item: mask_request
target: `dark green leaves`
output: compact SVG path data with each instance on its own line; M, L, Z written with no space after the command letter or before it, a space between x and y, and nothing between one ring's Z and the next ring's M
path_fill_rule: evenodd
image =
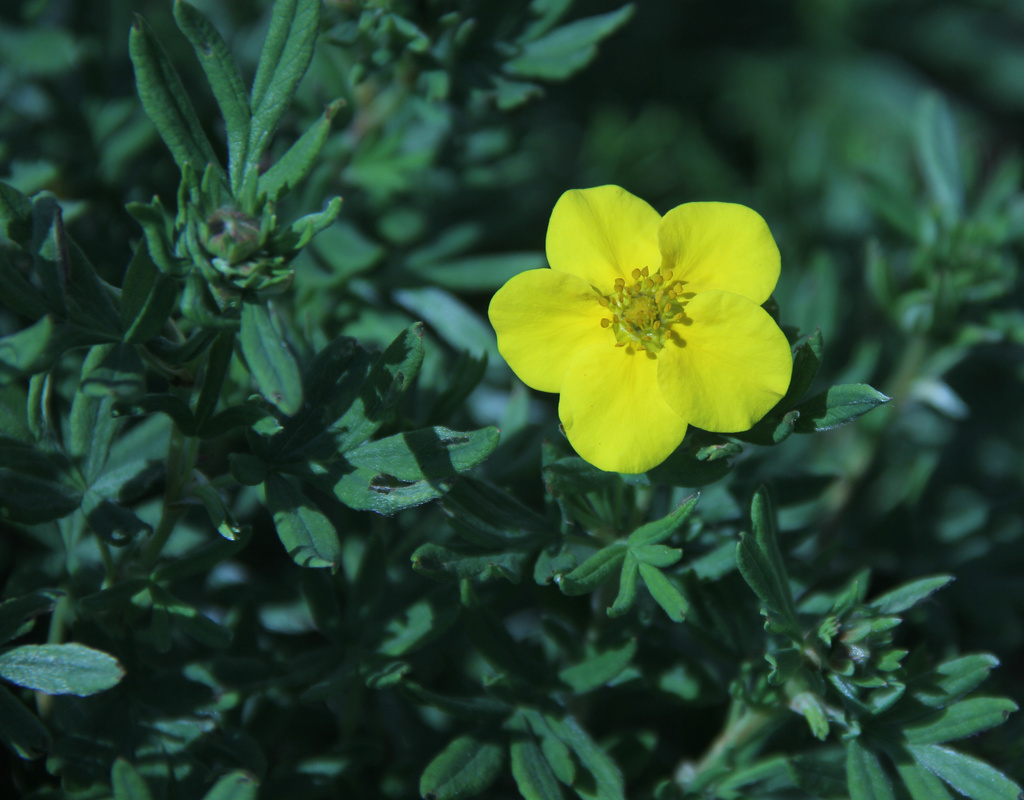
M453 739L428 765L420 780L420 793L424 800L455 800L459 798L476 796L490 786L498 776L504 760L503 747L493 742L480 740L469 735Z
M743 533L736 550L736 561L742 576L761 601L766 618L765 629L782 634L796 641L802 641L802 634L798 623L786 572L777 541L777 530L775 516L766 491L762 486L755 494L751 508L753 535Z
M294 415L302 405L303 397L301 377L298 366L283 337L281 330L273 323L270 310L266 304L257 302L245 302L243 306L239 341L249 369L262 395L288 415Z
M1018 800L1022 788L994 768L974 757L935 744L909 745L908 750L919 764L946 782L960 793L974 800Z
M337 568L341 555L341 548L336 530L330 520L308 500L284 477L273 474L267 477L265 485L268 508L273 516L278 534L290 557L301 566Z
M136 86L144 108L180 168L188 164L201 173L209 164L218 164L217 160L175 69L163 48L154 36L145 21L137 16L129 38L130 55L135 70Z
M866 384L847 384L833 387L799 404L796 409L801 415L795 423L795 430L800 433L809 433L829 430L849 422L878 406L889 402L890 398L882 394Z
M574 21L523 44L521 53L506 64L506 70L517 77L540 78L551 80L565 79L589 63L596 54L598 43L623 25L633 15L634 5L628 4L615 11Z
M82 696L92 695L115 686L124 677L124 670L117 660L106 653L75 643L66 644L25 645L0 653L0 676L16 684L48 694L62 695L67 694Z

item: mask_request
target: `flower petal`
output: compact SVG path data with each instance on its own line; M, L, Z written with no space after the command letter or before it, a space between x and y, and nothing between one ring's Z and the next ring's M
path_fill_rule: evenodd
M709 291L696 296L685 307L687 319L673 326L673 338L658 355L658 384L664 398L674 411L698 427L717 432L745 431L762 418L787 391L792 373L792 355L786 337L767 312L749 299L729 292Z
M658 227L661 217L649 204L616 185L566 191L557 202L550 218L546 240L546 251L549 263L553 269L578 275L605 294L610 294L615 278L621 277L629 281L632 269L641 269L645 266L655 269L663 262L658 242Z
M602 343L610 348L614 346L614 335L610 329L601 327L601 319L609 314L598 302L598 295L588 283L577 276L548 269L526 271L511 278L492 298L488 311L489 318L497 334L499 351L519 378L529 386L540 391L560 392L564 373L571 359L583 348Z
M583 459L603 470L630 473L646 472L664 461L681 443L688 424L665 403L658 388L658 362L642 351L634 352L611 345L600 345L581 351L571 362L563 380L559 405L559 416L571 444Z
M739 204L712 202L696 202L680 205L668 212L662 220L659 230L660 249L663 255L662 267L673 270L675 277L685 282L685 290L699 293L715 289L729 291L746 297L760 305L766 301L774 289L780 273L780 252L765 221L756 211Z

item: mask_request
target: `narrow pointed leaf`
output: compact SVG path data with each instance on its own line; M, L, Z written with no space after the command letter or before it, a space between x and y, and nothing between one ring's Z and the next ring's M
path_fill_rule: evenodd
M943 588L953 580L953 576L941 575L922 579L904 585L870 601L869 605L883 614L898 614L910 608L936 591Z
M1018 800L1021 793L1021 787L994 768L978 759L945 747L934 744L912 745L906 747L918 763L946 782L960 793L974 800Z
M144 20L137 16L129 37L129 50L135 73L137 89L144 109L181 169L188 163L198 172L202 172L208 164L217 164L217 159L172 63Z
M632 532L628 538L627 542L630 546L649 545L660 543L669 538L682 527L696 506L699 499L699 494L695 494L685 500L664 518L643 525Z
M794 430L798 433L812 433L830 430L850 422L877 407L888 402L892 399L877 391L867 384L848 384L835 386L799 404L796 408L801 416L796 420Z
M685 618L689 608L689 604L677 586L658 568L641 562L639 566L640 573L646 585L652 596L674 622L682 622Z
M191 4L182 0L174 0L174 15L179 27L189 40L203 69L224 118L227 136L229 169L232 189L235 194L239 194L242 174L245 164L250 132L250 117L249 100L239 70L223 39L207 18Z
M461 736L449 743L428 765L420 779L420 795L427 800L454 800L476 796L488 788L499 775L503 762L503 748L495 742L482 741L471 736Z
M311 170L330 132L333 120L344 104L342 100L335 100L326 107L323 113L281 157L264 173L258 178L258 194L263 195L276 202L298 184Z
M260 393L288 416L297 413L303 402L302 382L298 366L287 345L274 325L268 307L263 302L244 302L242 311L240 341L242 351Z
M267 506L273 516L278 535L291 558L300 566L337 568L341 561L341 546L334 525L283 476L271 473L265 483Z
M851 739L846 742L847 756L847 778L850 800L896 800L891 781L885 772L877 755L866 747L857 739Z
M132 764L123 758L117 758L114 763L111 770L111 786L113 790L113 800L153 800L145 779L138 772Z
M49 731L38 718L4 687L0 685L0 742L10 748L22 758L29 759L37 758L47 753L52 745Z
M943 709L935 711L912 723L902 726L902 733L909 744L938 744L971 736L1001 724L1019 707L1009 699L978 697L961 701Z

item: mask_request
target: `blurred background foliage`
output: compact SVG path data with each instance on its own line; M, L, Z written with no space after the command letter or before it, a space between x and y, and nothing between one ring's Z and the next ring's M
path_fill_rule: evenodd
M633 669L573 706L625 773L631 796L645 796L682 761L699 759L719 731L736 662L763 663L762 623L733 566L714 561L744 528L753 487L764 481L775 496L787 566L799 591L835 589L869 568L872 596L924 575L953 574L955 582L911 613L899 645L936 661L983 650L1001 661L984 691L1024 700L1024 287L1019 266L1024 228L1024 11L1017 0L693 0L485 2L481 0L329 0L312 64L271 148L271 163L337 100L331 131L310 175L277 209L285 220L320 209L335 194L344 197L342 216L296 257L293 290L278 301L299 348L314 352L342 333L382 349L417 320L425 322L423 367L393 429L445 424L457 431L497 424L502 442L475 475L510 492L537 515L579 523L582 513L551 464L570 454L558 433L554 398L527 393L500 360L484 311L491 294L515 272L544 265L543 240L549 211L565 189L617 183L663 212L689 200L741 201L765 216L783 252L783 275L775 295L781 322L803 337L821 329L826 355L812 392L839 383L869 383L894 399L852 425L767 448L745 445L701 462L716 471L697 508L705 532L690 530L681 581L716 580L719 603L753 606L722 652L698 664L699 633L673 633L649 602L631 620L646 652ZM171 740L197 765L178 796L192 796L210 775L240 766L263 777L266 796L410 797L438 748L468 726L432 709L425 686L459 695L488 672L449 612L423 558L416 573L409 560L420 545L456 541L444 515L457 517L475 502L462 496L386 518L319 499L342 536L342 587L290 563L256 494L234 486L230 513L255 529L247 546L211 572L184 575L174 590L219 623L191 631L163 672L149 671L132 723L160 730L132 755L105 734L121 699L58 699L51 713L77 735L59 739L45 767L85 794L118 754L154 766ZM134 12L143 15L166 48L219 155L226 156L223 123L192 51L163 0L33 0L0 7L0 179L27 195L49 190L59 199L69 231L107 282L119 287L141 230L123 206L158 196L172 208L180 174L138 102L127 47ZM515 562L511 573L481 568L475 590L518 637L541 641L549 662L578 657L597 641L583 603L531 577L556 567ZM47 526L0 537L0 570L7 598L55 584L60 536ZM249 81L260 55L270 4L201 2ZM967 748L1021 782L1024 726L1019 715ZM362 651L415 659L413 688L398 692ZM8 755L6 792L48 785L44 766ZM165 555L185 554L208 538L202 513L190 512ZM824 782L761 786L757 797L840 796ZM121 653L108 628L83 615L74 636ZM95 554L82 544L83 574L69 582L79 597L97 589ZM136 447L166 437L168 424L159 416L129 429ZM233 443L209 445L202 468L208 476L225 473ZM782 753L806 747L807 731L790 725L774 741ZM7 376L0 389L8 408L25 401L28 382ZM688 493L679 488L648 501L663 515ZM0 308L0 337L31 321ZM74 395L78 368L54 374L64 398ZM159 498L142 492L137 513L148 521ZM487 796L515 796L507 776ZM233 644L208 658L226 627ZM219 739L205 719L230 719ZM226 390L244 398L244 372ZM538 634L541 616L562 632Z

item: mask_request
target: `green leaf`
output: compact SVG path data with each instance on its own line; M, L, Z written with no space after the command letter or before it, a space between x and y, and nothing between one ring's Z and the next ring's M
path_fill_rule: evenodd
M736 561L742 576L761 601L768 620L765 626L771 625L778 632L798 641L802 636L797 620L788 579L778 546L775 516L764 487L760 487L755 494L751 509L751 514L754 531L753 535L741 534L736 550Z
M295 250L302 248L311 241L315 235L326 229L334 223L340 213L342 202L341 197L333 197L322 211L310 213L294 221L288 229L291 240L290 247Z
M240 192L242 176L246 163L246 154L250 133L250 118L249 99L239 71L223 39L206 17L192 5L181 0L174 0L174 15L178 26L189 40L204 71L225 122L228 148L228 161L232 191L237 196Z
M354 471L341 474L331 474L331 485L327 487L342 503L356 510L370 510L383 515L391 515L436 499L442 496L447 487L443 481L426 481L404 482L391 476L383 475L373 469L358 468ZM311 481L315 485L322 485L323 481L318 481L315 476Z
M110 779L113 792L113 800L152 800L152 796L145 780L138 772L132 764L123 758L119 757L115 760L111 770L111 775Z
M844 797L847 793L847 784L846 771L842 763L822 756L802 754L789 759L787 765L790 778L796 786L811 796L818 798L833 798Z
M336 100L327 105L321 116L300 137L266 172L258 177L257 195L268 197L271 201L276 202L294 188L311 170L330 132L333 119L344 105L344 100Z
M896 800L891 781L885 772L876 754L864 746L859 739L853 738L846 741L847 761L847 782L851 800Z
M414 270L419 279L427 284L461 292L476 291L493 291L500 287L515 275L528 270L544 268L547 263L542 253L522 252L477 256L445 261L441 263L425 263Z
M0 654L0 676L21 686L52 695L67 695L88 696L112 688L124 677L125 671L116 658L108 654L77 643L65 644L23 645Z
M954 580L953 576L944 575L920 579L904 585L870 601L869 605L877 610L882 614L898 614L912 607L935 592L943 588Z
M520 793L525 800L561 800L564 796L556 778L541 748L530 730L513 733L510 745L510 759L511 771Z
M795 431L799 433L815 433L829 430L845 424L857 418L878 406L889 402L891 398L887 397L866 384L846 384L833 387L799 404L796 408L800 415L795 424Z
M175 161L182 171L188 163L200 174L210 164L219 166L216 157L173 65L162 47L141 17L136 16L129 38L129 52L134 67L137 90L144 109L172 154Z
M662 571L651 565L641 562L639 566L640 573L648 589L653 597L663 609L673 622L683 622L689 608L689 604L676 585Z
M33 324L7 336L0 338L0 375L4 371L4 367L14 371L29 374L43 372L50 369L64 351L77 346L96 344L108 341L107 337L62 323L54 315L47 315Z
M159 412L167 415L184 436L196 436L196 422L187 404L177 397L167 394L147 394L127 402L117 402L112 405L111 412L115 417L126 416L139 416Z
M911 723L902 725L901 729L906 741L911 744L938 744L967 737L1001 724L1008 718L1009 714L1017 710L1017 705L1008 699L979 697L964 700L940 710L935 711Z
M783 408L788 408L796 401L800 400L810 388L819 371L823 355L823 338L820 328L816 328L814 333L799 342L794 349L794 365L789 389L780 404Z
M172 251L170 240L173 234L173 222L163 208L158 198L154 197L151 203L130 202L125 205L126 210L142 227L148 254L162 275L179 278L185 276L190 270L192 265L190 261L176 256Z
M335 571L341 563L341 547L335 527L325 515L315 507L285 477L271 472L265 483L267 506L273 516L278 535L290 557L300 566L311 567L328 567Z
M377 359L371 368L358 396L348 409L331 427L338 451L343 452L352 449L366 440L391 416L401 398L411 385L420 367L423 357L423 323L416 323L399 335Z
M221 649L229 647L234 637L231 629L218 624L187 603L183 602L155 583L150 582L149 593L153 602L154 624L157 624L158 615L164 616L167 623L172 623L182 632L197 642L210 648Z
M141 577L120 581L112 586L82 597L79 601L82 608L94 612L99 612L124 609L135 596L149 588L151 581L147 578Z
M66 443L67 452L76 463L87 484L91 485L101 473L106 463L115 435L121 423L114 413L115 404L113 395L95 396L87 392L89 378L93 372L99 370L99 378L105 377L112 379L124 354L116 353L117 346L104 345L91 348L83 363L79 388L74 397L71 410L68 437Z
M630 547L630 553L640 562L659 568L665 568L676 564L682 557L682 550L657 544Z
M949 225L956 223L964 214L964 184L959 159L957 130L951 109L943 96L933 91L924 96L918 105L915 122L915 148L917 157L931 200L940 211L943 219Z
M82 489L73 475L73 467L61 452L42 453L32 445L0 437L0 519L27 524L47 522L66 516L79 507L82 500Z
M302 382L298 366L286 343L271 319L271 314L267 305L261 302L244 302L241 319L240 345L248 367L262 395L287 415L293 415L301 408L303 400Z
M459 614L458 607L450 602L451 595L446 592L442 595L435 593L408 606L400 614L383 625L381 641L376 648L376 652L389 657L399 657L420 649L447 631L457 619Z
M765 657L772 669L768 677L769 683L774 686L784 685L789 679L793 677L803 664L804 658L803 652L799 649L794 647L787 647L767 653Z
M558 673L560 680L571 687L578 694L589 692L604 686L620 674L629 664L638 649L636 639L631 639L619 647L609 649L591 656L580 663L564 669Z
M152 533L152 526L144 522L131 510L101 497L90 491L85 493L83 508L89 528L105 542L119 547L129 545L139 534Z
M469 432L456 432L440 426L407 432L364 444L346 453L345 458L355 466L375 470L380 473L390 475L403 481L434 480L452 477L481 463L498 446L499 432L495 426Z
M204 795L203 800L256 800L259 783L256 776L246 771L236 770L220 778L214 786Z
M276 129L310 63L319 29L320 0L279 0L274 4L269 30L261 51L250 99L252 114L244 183L252 189L243 189L243 196L256 189L260 163Z
M230 367L234 351L235 334L229 331L221 331L210 347L203 373L201 391L195 407L194 414L197 424L201 427L210 420L219 401L224 381Z
M567 78L588 64L596 54L598 43L623 25L632 15L635 9L633 4L628 4L615 11L574 21L557 28L541 37L525 43L520 54L505 64L505 70L511 74L518 77L558 80Z
M910 795L912 800L952 800L952 796L940 779L926 769L913 762L896 761L896 767L899 775Z
M426 689L411 679L404 678L398 686L400 690L416 703L429 705L457 718L478 722L483 719L496 721L508 717L514 708L499 700L485 696L452 698Z
M620 543L615 543L595 553L568 574L555 577L559 587L564 594L572 596L584 594L592 591L610 579L611 575L619 569L625 558L629 549Z
M692 512L699 499L699 494L695 494L685 500L675 509L663 518L646 524L633 531L628 538L627 544L632 547L661 543L679 530Z
M974 757L934 744L910 745L906 748L919 764L940 778L962 794L975 800L1018 800L1021 793L1021 787L994 768Z
M0 741L23 759L32 759L37 758L49 752L51 747L51 735L42 722L5 688L0 685Z
M122 324L125 330L125 342L141 344L147 342L161 332L177 301L178 293L178 284L176 280L160 271L154 263L146 246L138 246L126 272L122 287L120 309Z
M972 691L986 679L992 669L999 665L999 661L995 656L988 654L971 654L942 663L933 670L910 683L908 688L914 699L926 706L936 708L943 707Z
M481 580L487 580L500 576L515 584L520 584L531 552L520 550L511 550L488 553L482 553L475 551L463 551L432 543L424 543L411 556L413 569L436 580L453 581L461 579L477 578Z
M453 800L477 796L491 785L500 773L503 762L503 748L495 742L479 740L471 736L461 736L450 742L428 765L420 780L420 795L426 800Z
M519 546L529 541L547 540L550 535L550 525L544 517L526 506L510 494L477 479L465 475L442 497L441 506L454 529L467 539L485 548L502 548Z
M639 562L631 549L626 555L620 575L618 592L613 603L607 610L607 614L611 617L621 616L630 610L634 603L636 595L639 566Z
M134 345L121 343L112 346L107 349L101 361L90 368L87 374L83 372L80 390L83 394L98 398L112 398L126 403L142 395L145 389L144 365ZM110 403L103 407L108 416L111 412Z
M42 590L23 596L4 600L0 605L0 645L29 631L35 618L52 611L62 593L55 590Z
M624 785L621 773L613 760L591 738L570 714L560 717L545 715L544 720L553 733L574 752L583 766L592 775L593 781L583 780L578 775L572 787L585 800L625 800Z

